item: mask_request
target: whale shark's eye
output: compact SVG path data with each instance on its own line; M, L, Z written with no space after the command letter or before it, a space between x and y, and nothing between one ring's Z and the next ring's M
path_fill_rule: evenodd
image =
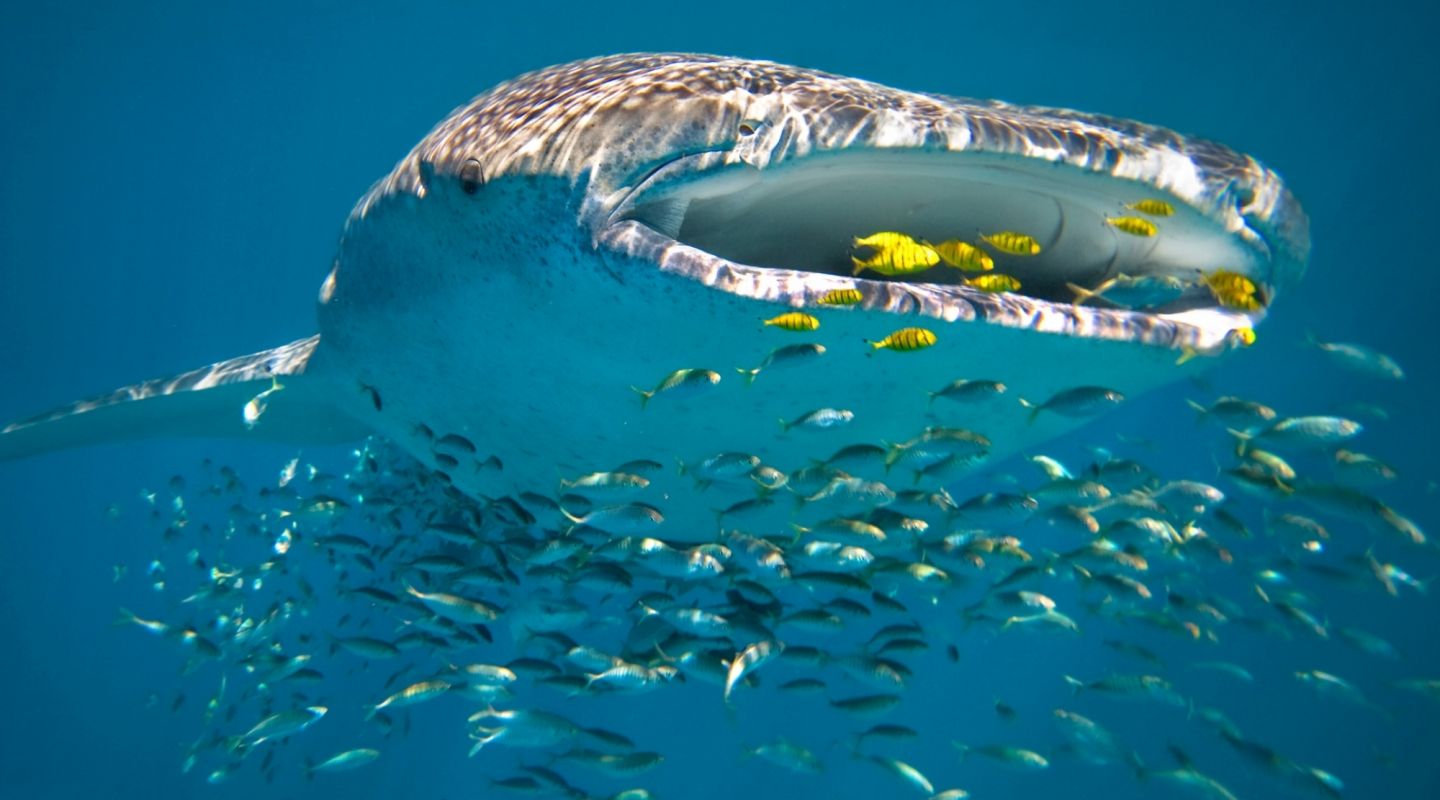
M743 138L747 138L756 134L763 124L762 122L751 120L745 120L740 123L737 128L738 135Z
M480 162L476 159L472 158L465 161L459 173L462 191L471 195L475 194L483 184L484 180Z

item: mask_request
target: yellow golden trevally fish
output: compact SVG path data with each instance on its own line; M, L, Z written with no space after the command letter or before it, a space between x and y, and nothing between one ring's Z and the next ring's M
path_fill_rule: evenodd
M1012 276L999 274L977 276L965 280L965 285L988 292L1017 292L1021 287L1020 281Z
M786 312L764 321L763 325L774 327L793 332L804 332L817 330L820 326L819 319L807 313L798 312Z
M920 350L934 345L938 339L932 331L921 328L903 328L888 335L881 340L868 342L875 350L886 348L902 352Z
M1132 235L1142 237L1154 237L1158 232L1158 228L1155 223L1139 217L1129 216L1122 217L1106 217L1106 223L1120 231Z
M866 237L854 239L853 246L857 248L869 248L876 251L865 260L852 256L855 276L867 269L888 276L906 275L921 272L933 267L940 262L940 255L929 245L919 242L905 234L893 232L879 232Z
M946 240L936 244L930 245L946 265L968 271L989 271L994 269L993 259L985 251L966 242L959 240Z
M818 299L818 303L824 305L843 306L856 305L862 301L863 295L859 289L850 288L848 289L835 289L827 291Z
M1202 280L1210 289L1217 301L1224 307L1245 311L1255 311L1266 306L1266 299L1255 282L1245 275L1229 270L1220 269L1205 275Z
M1157 199L1147 198L1129 204L1125 207L1147 215L1166 217L1173 216L1175 212L1175 207L1167 201Z
M990 235L980 234L981 240L1005 254L1024 256L1038 255L1041 251L1041 247L1037 240L1028 235L1012 231L1002 231Z

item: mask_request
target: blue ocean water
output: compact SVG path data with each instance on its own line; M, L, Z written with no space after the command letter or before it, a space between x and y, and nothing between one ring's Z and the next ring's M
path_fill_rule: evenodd
M447 111L487 87L529 69L605 53L648 50L717 52L803 65L910 89L1108 112L1206 136L1258 157L1283 174L1311 216L1314 253L1306 281L1278 302L1257 343L1202 378L1145 396L1046 450L1081 464L1091 443L1151 442L1135 453L1161 473L1213 480L1208 444L1194 430L1185 397L1238 393L1292 413L1333 413L1356 401L1382 405L1389 421L1369 421L1360 447L1391 462L1402 476L1383 496L1429 532L1440 531L1435 505L1434 349L1426 329L1436 285L1427 245L1438 166L1425 141L1440 109L1430 13L1403 5L1217 3L1107 10L1083 3L889 5L865 9L580 4L562 9L446 2L360 8L351 3L170 3L0 8L0 152L8 153L0 209L1 419L312 334L315 296L349 206ZM451 698L414 708L387 740L361 730L356 705L378 699L372 674L332 666L306 696L336 707L335 718L276 749L274 783L251 763L215 786L180 767L216 678L203 669L181 676L182 657L162 642L111 622L118 606L156 605L144 570L162 543L141 495L213 458L257 485L271 479L294 448L164 440L97 447L0 465L5 558L0 559L0 679L7 715L0 741L0 797L503 796L489 781L515 774L514 752L464 758L463 703ZM1186 669L1177 655L1166 675L1288 758L1341 776L1347 797L1429 798L1439 793L1437 703L1390 686L1392 679L1440 678L1433 597L1316 583L1330 621L1384 634L1404 660L1377 660L1337 644L1224 629L1212 657L1249 665L1255 684ZM949 740L1053 748L1050 708L1073 702L1165 769L1170 741L1241 798L1306 795L1253 767L1182 710L1070 698L1054 667L1087 679L1135 666L1085 637L967 639L953 664L938 645L915 662L905 719L928 735L888 749L945 787L962 786L976 797L1168 797L1173 785L1137 782L1126 768L1059 760L1046 772L1014 772L975 755L961 764ZM668 760L650 774L621 780L556 766L599 797L642 784L661 797L885 796L909 790L884 771L849 758L833 714L747 705L736 718L696 698L717 688L690 682L679 719L669 693L594 698L584 717L664 751ZM1303 341L1307 329L1328 340L1359 341L1393 355L1410 373L1404 384L1382 383L1337 369ZM828 763L822 776L795 775L741 758L739 746L783 734L814 748ZM1314 667L1350 678L1394 717L1314 694L1290 675ZM355 772L302 777L303 762L355 746L379 746L382 760ZM1382 544L1379 553L1423 579L1440 572L1433 550ZM307 450L306 458L337 472L347 466L347 449ZM314 628L335 616L320 569ZM991 710L998 696L1020 713L1009 725ZM243 732L245 716L221 728Z

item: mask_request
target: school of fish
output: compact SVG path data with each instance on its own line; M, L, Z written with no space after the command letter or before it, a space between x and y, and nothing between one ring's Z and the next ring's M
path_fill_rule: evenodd
M828 717L834 737L769 729L750 742L731 731L708 735L748 769L787 771L817 781L850 763L888 777L898 795L958 800L977 771L1115 768L1115 774L1209 798L1233 798L1232 776L1247 768L1283 791L1321 798L1344 797L1344 780L1287 745L1283 730L1242 730L1203 675L1223 676L1238 688L1256 684L1259 666L1226 659L1225 642L1258 636L1283 649L1296 640L1363 653L1380 665L1374 674L1339 676L1312 663L1285 663L1292 680L1325 703L1364 709L1383 722L1401 713L1405 693L1440 702L1440 672L1412 672L1379 620L1353 619L1330 587L1422 600L1437 559L1423 529L1385 499L1397 470L1358 448L1365 425L1340 413L1288 416L1254 399L1226 396L1192 404L1211 446L1188 474L1161 474L1121 446L1094 447L1084 463L1037 453L971 476L954 477L987 457L984 416L1000 402L1029 415L1100 416L1126 401L1106 386L1075 386L1047 398L1014 398L1005 385L976 374L936 383L929 404L974 411L974 429L933 425L905 442L849 442L850 410L823 407L780 421L780 436L832 436L836 452L824 462L770 463L720 442L676 466L645 457L511 496L474 500L385 441L369 440L339 472L295 458L258 488L230 468L209 463L139 500L160 538L148 565L116 565L116 582L142 575L143 595L116 622L157 639L181 657L186 682L213 686L199 712L197 737L177 755L182 769L219 784L242 770L291 771L313 779L383 761L386 741L409 732L414 706L445 705L458 758L509 765L485 770L493 790L535 796L645 800L673 754L672 731L624 730L598 698L666 692L676 704L717 704L737 726L759 707L793 708L795 718ZM1049 677L993 700L993 714L1016 731L1012 741L973 740L963 719L936 731L912 688L1012 637L1059 637L1068 653L1085 643L1108 669L1056 662L1030 666ZM891 275L944 263L966 271L992 271L992 257L964 241L929 245L899 233L880 233L854 241L873 252L855 267ZM1371 379L1404 379L1395 361L1366 347L1311 341L1316 352ZM684 366L637 392L641 409L660 396L702 395L723 373ZM451 470L501 467L465 436L419 427ZM1136 701L1161 734L1141 740L1116 733L1107 722L1119 700ZM1170 738L1199 731L1226 745L1231 760L1199 764ZM935 344L934 332L909 326L870 342L871 350L911 351ZM672 531L665 512L682 502L714 509L712 529ZM343 724L354 745L338 752L278 747ZM1204 279L1217 296L1261 303L1248 279L1220 271ZM1006 231L980 237L999 254L1029 255L1039 248L1026 234ZM757 324L800 334L821 328L822 318L791 309ZM810 343L779 348L744 378L824 352ZM949 760L915 756L920 738L954 742ZM1129 235L1154 236L1155 222L1118 216L1108 223ZM1160 218L1174 212L1164 201L1139 201L1132 210ZM355 697L330 689L334 675L370 690ZM838 290L827 306L860 302L860 290Z

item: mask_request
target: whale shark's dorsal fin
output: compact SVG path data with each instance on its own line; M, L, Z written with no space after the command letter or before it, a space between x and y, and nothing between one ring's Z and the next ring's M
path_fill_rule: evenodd
M164 436L240 437L303 443L329 443L359 439L369 431L333 407L330 381L306 369L319 341L319 335L271 349L221 362L169 378L146 381L8 425L0 431L0 461L78 446ZM261 394L277 386L284 387L255 401Z

